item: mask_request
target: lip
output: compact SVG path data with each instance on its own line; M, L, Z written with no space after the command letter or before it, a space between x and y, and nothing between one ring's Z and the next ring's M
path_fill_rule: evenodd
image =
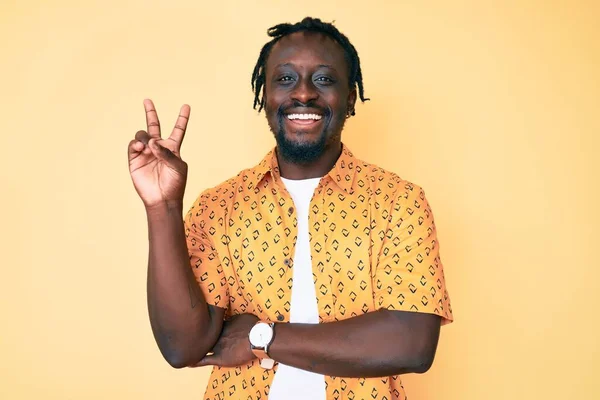
M316 114L321 116L325 116L323 110L316 109L310 108L288 108L290 109L285 110L284 115L297 114Z
M284 118L285 122L289 127L294 128L310 129L314 128L318 126L323 122L324 118L322 117L321 119L317 120L310 119L304 120L297 119L293 120L288 119L286 114Z

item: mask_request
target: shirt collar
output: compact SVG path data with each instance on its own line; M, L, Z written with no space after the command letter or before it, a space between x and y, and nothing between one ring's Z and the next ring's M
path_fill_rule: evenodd
M342 143L342 152L332 169L328 172L327 176L350 195L353 191L353 187L357 165L357 160L347 146ZM281 179L275 149L274 147L262 160L260 163L253 168L255 184L256 188L269 174L276 182Z

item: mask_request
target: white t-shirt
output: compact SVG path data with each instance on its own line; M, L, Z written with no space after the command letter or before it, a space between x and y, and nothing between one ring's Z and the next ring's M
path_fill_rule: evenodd
M298 223L298 235L294 257L290 320L291 323L319 323L318 306L312 271L308 221L310 202L321 178L301 180L282 179L294 202ZM307 399L326 400L325 380L323 375L306 371L279 363L269 394L269 400L303 400Z

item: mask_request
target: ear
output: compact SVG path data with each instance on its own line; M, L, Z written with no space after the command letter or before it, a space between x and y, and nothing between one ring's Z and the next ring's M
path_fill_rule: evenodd
M348 96L347 105L347 114L350 115L354 115L355 113L355 105L357 98L357 92L356 88L353 88L350 92Z

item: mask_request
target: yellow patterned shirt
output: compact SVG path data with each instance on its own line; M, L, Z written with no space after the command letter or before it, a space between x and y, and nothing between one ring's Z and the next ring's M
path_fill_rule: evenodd
M321 179L310 204L309 236L320 323L334 322L382 309L430 313L441 316L443 324L452 321L452 311L446 287L432 211L421 188L392 173L358 159L343 145L341 155L330 172ZM280 177L275 150L271 150L257 166L240 172L237 176L201 194L185 217L185 229L192 269L208 303L226 309L228 315L251 313L263 320L278 322L289 322L294 255L298 223L293 201ZM213 367L204 399L267 399L271 383L278 367L265 371L256 360L246 365L233 368ZM345 378L325 376L327 399L406 399L404 389L398 376L379 378Z

